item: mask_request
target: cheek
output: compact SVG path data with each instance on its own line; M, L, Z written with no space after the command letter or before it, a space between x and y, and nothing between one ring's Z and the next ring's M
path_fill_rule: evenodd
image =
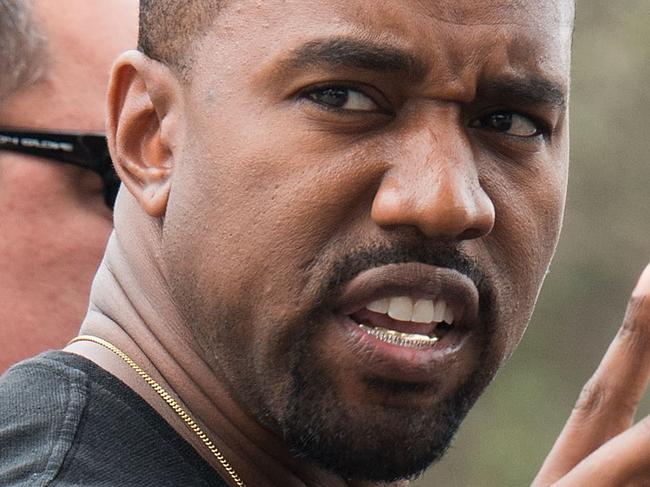
M261 134L254 125L238 135L229 128L211 143L207 153L188 154L192 166L201 165L202 171L184 171L181 183L199 197L189 195L185 207L203 218L204 233L198 232L191 238L199 240L207 253L219 251L223 255L219 271L259 295L266 296L272 288L274 295L281 295L284 288L292 289L279 299L294 299L305 284L304 272L323 247L355 219L355 210L363 199L370 205L370 191L375 182L371 169L359 155L364 153L363 149L354 150L355 154L337 150L324 142L325 137L318 137L319 143L310 141L299 131L283 130L270 124Z
M504 346L504 358L509 357L521 339L531 315L544 278L555 250L561 226L566 190L566 170L525 171L513 178L500 178L509 184L493 185L487 189L493 196L497 217L493 231L486 241L497 297L498 327L499 340Z
M255 347L264 342L260 337L276 333L268 323L281 324L308 311L318 287L307 278L310 263L337 231L349 209L350 197L340 190L340 182L345 178L336 157L305 146L295 135L279 137L276 144L268 144L269 133L241 132L239 136L225 128L216 139L207 144L197 140L197 150L188 147L183 161L175 174L165 225L165 245L170 251L166 256L170 275L187 315L204 329L213 329L217 317L228 317L236 329L241 346Z

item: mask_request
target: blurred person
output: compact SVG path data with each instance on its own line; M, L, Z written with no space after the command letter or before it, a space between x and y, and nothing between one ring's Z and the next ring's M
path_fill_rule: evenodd
M118 53L136 45L137 31L137 2L133 0L63 0L0 0L0 146L0 368L0 372L15 362L47 349L60 348L76 333L86 311L91 281L103 253L112 225L110 186L115 184L104 140L105 94L111 64ZM79 138L76 134L96 134Z
M565 203L569 147L568 121L573 1L374 0L146 1L141 2L139 51L123 53L113 68L109 91L107 134L111 153L124 185L116 204L115 229L93 285L90 308L78 336L61 352L50 352L20 364L0 378L0 444L5 446L0 473L13 486L29 481L52 485L355 486L402 486L442 456L465 415L522 338L557 242ZM634 408L647 384L650 367L650 267L638 282L622 327L534 483L535 487L646 485L650 474L649 431L646 422L632 427Z

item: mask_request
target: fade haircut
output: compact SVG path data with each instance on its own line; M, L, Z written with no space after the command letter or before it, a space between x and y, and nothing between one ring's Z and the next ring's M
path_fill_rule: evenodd
M216 15L226 0L141 0L140 5L138 49L149 57L165 64L185 78L191 69L192 62L191 49L192 45L214 22Z
M32 15L32 2L28 0L0 0L0 101L22 88L26 88L40 79L45 71L45 62L46 43Z

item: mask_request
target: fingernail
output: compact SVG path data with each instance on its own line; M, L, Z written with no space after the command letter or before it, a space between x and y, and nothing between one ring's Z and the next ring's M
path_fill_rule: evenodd
M634 296L650 295L650 263L644 270L641 275L632 294Z

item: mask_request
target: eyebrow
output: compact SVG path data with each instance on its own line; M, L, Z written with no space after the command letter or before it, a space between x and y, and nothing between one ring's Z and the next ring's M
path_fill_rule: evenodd
M513 101L524 104L539 105L548 105L560 109L564 109L567 104L567 99L565 93L565 89L559 84L547 78L536 75L529 75L522 77L507 77L487 80L479 83L477 94L478 99Z
M402 49L381 43L344 37L326 39L317 39L304 44L292 52L290 56L281 62L281 67L291 69L304 69L318 67L341 67L400 75L414 82L424 80L429 72L427 64L424 60ZM476 98L495 100L514 101L524 104L547 105L563 110L567 103L565 91L563 86L543 76L532 74L520 77L509 76L481 81L477 89Z
M302 69L321 66L342 67L395 74L400 74L409 79L418 80L423 79L427 72L426 64L420 59L401 49L386 45L372 42L346 38L333 38L335 39L316 40L308 42L297 49L282 63L293 69Z

